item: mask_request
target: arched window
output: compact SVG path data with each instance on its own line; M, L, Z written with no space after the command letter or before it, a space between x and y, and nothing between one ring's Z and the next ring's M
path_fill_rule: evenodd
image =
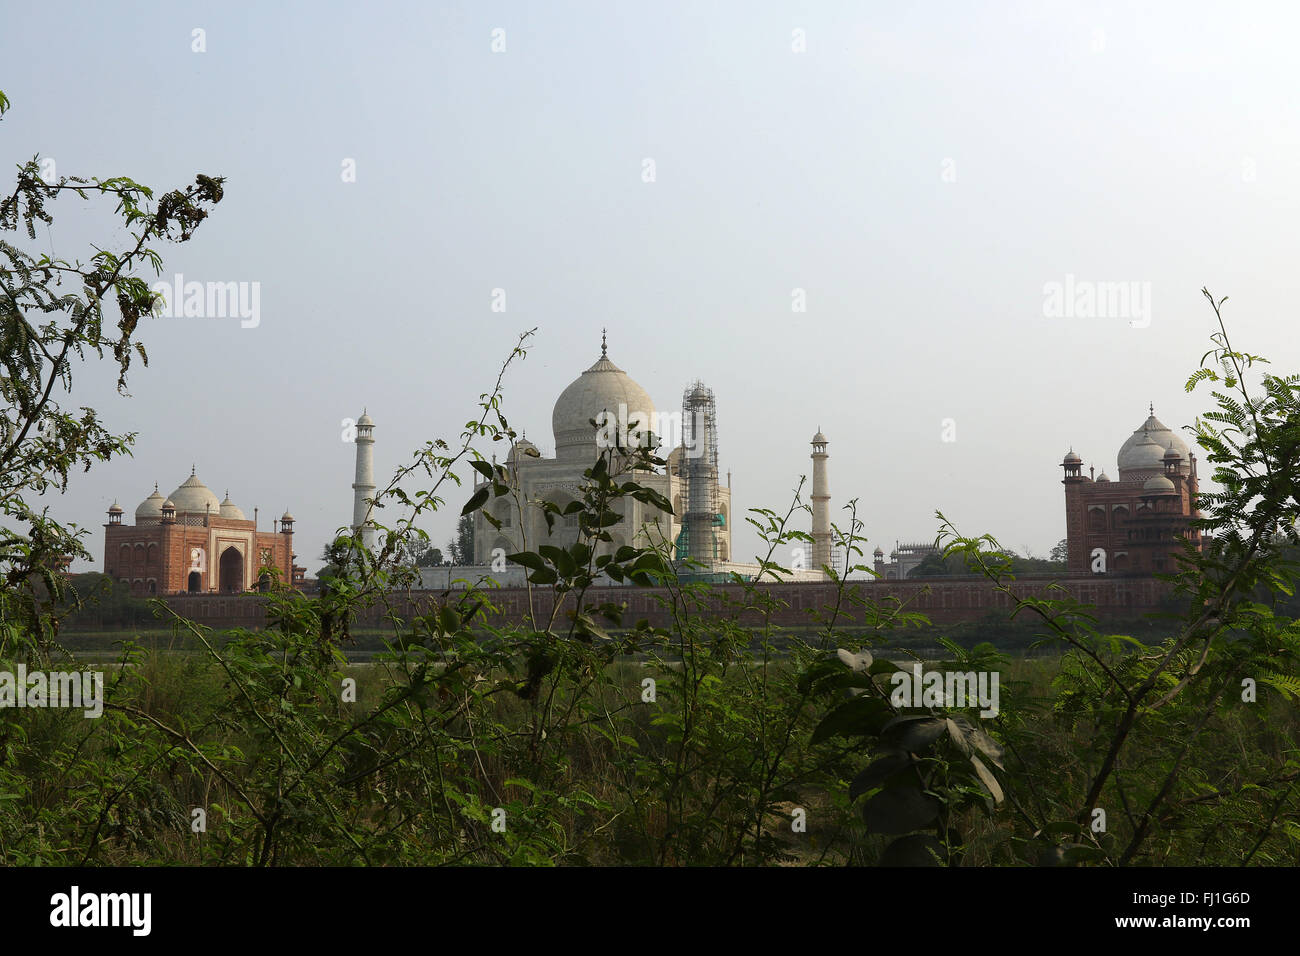
M157 544L153 543L149 543L147 551L147 565L151 567L156 567L158 563L158 556L159 550Z
M1098 532L1106 530L1106 516L1103 508L1094 506L1089 508L1088 517L1088 523L1089 531L1094 532Z

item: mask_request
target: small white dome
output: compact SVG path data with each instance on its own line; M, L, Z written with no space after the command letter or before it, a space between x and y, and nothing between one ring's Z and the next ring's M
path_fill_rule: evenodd
M237 520L246 520L244 513L230 500L228 490L225 498L220 504L219 512L220 517Z
M1082 462L1081 457L1071 448L1063 458L1063 464L1078 464Z
M1177 490L1172 481L1163 475L1158 475L1150 478L1143 484L1143 490L1149 492L1164 493L1166 492L1171 493Z
M160 518L162 506L164 500L155 486L155 491L136 508L135 515L137 523L141 523L142 519L146 520Z
M363 410L363 414L357 421L357 426L374 426L374 422L365 410Z
M540 451L535 444L526 438L522 438L514 443L507 457L507 461L518 461L530 458L540 458Z
M216 515L220 514L221 504L212 491L192 471L191 476L170 495L178 513L190 513L199 514L210 513Z
M1111 480L1104 471L1096 478L1097 482L1110 482Z

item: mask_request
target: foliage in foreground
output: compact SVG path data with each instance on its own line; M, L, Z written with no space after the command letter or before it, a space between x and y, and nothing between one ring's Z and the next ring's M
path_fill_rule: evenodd
M996 716L966 700L903 700L894 693L911 668L873 655L894 631L927 623L898 604L873 605L845 584L864 551L855 502L837 536L846 567L829 569L838 586L815 637L784 635L773 623L776 600L753 584L727 610L750 612L756 626L717 616L710 587L678 575L666 540L614 549L610 530L627 498L669 509L637 476L664 464L649 448L607 448L587 472L582 499L564 507L522 500L508 470L482 459L474 445L516 437L501 412L501 376L454 448L430 441L372 502L400 512L375 552L344 535L329 549L330 578L318 597L275 589L266 631L234 633L226 642L189 621L171 621L201 653L152 656L129 644L107 674L103 717L45 708L0 710L0 859L6 864L784 864L1234 864L1296 862L1300 837L1295 798L1299 628L1291 616L1300 433L1296 376L1244 381L1260 358L1232 350L1224 331L1187 385L1210 384L1216 404L1196 429L1222 492L1203 495L1205 553L1188 550L1174 589L1181 604L1175 636L1156 647L1102 631L1090 611L1062 597L1016 599L1008 586L1016 569L993 538L964 538L940 516L944 568L956 559L995 582L1062 652L1053 671L1003 660L990 645L946 645L952 660L926 663L926 670L1002 676ZM120 253L100 251L85 265L34 257L0 241L0 380L8 406L0 451L0 510L14 530L0 531L0 700L7 671L73 667L58 645L58 623L86 597L56 573L64 556L82 554L78 529L61 526L26 498L65 484L70 470L126 452L130 436L112 437L89 408L67 413L51 401L56 387L70 388L71 355L109 349L124 384L137 320L156 304L136 270L161 264L148 242L187 238L221 195L221 180L204 177L149 208L150 190L124 179L44 183L33 159L0 206L0 232L50 222L44 205L63 194L113 196L135 242ZM428 539L417 527L467 462L481 480L462 514L507 496L518 511L541 507L549 527L577 518L572 539L528 543L510 559L565 600L522 626L490 627L491 587L473 587L415 614L390 601L415 582ZM657 629L587 595L598 578L665 586L672 625ZM798 491L785 513L758 508L747 518L767 543L764 578L786 574L772 556L809 536L790 525L806 508ZM389 648L372 670L349 668L342 650L359 612L384 607ZM114 335L103 330L106 295L122 315ZM862 604L851 628L840 617L847 603Z
M866 607L866 624L844 629L834 605L811 640L781 633L770 621L777 604L760 586L745 587L741 602L765 623L744 627L710 613L711 587L679 578L664 541L613 550L609 533L625 497L668 506L636 478L662 462L646 449L608 448L588 472L583 499L564 508L539 503L556 524L576 513L578 530L565 546L530 543L510 560L528 569L533 588L553 588L566 597L548 618L503 628L484 623L492 589L473 587L418 615L388 610L389 649L370 670L348 667L340 646L358 610L411 583L410 548L421 513L442 505L442 487L467 460L481 480L465 512L503 496L525 509L508 471L473 455L475 440L513 437L493 391L455 449L431 442L375 500L404 507L376 553L345 536L336 543L337 575L318 598L282 589L271 595L272 626L222 643L192 622L173 622L205 651L177 658L128 649L110 675L105 716L93 721L62 711L5 711L0 754L0 831L6 863L456 864L1136 864L1276 863L1296 860L1296 627L1267 597L1290 588L1295 503L1274 476L1296 468L1294 379L1265 378L1263 399L1246 394L1237 373L1199 429L1223 493L1205 496L1205 554L1190 551L1174 586L1185 607L1177 635L1156 647L1100 631L1090 611L1063 598L1017 600L1064 651L1054 663L1012 665L989 646L947 645L952 660L925 664L934 670L1002 675L996 717L944 700L899 701L896 674L911 667L872 656L892 631L926 623L902 606ZM630 583L664 585L673 625L659 630L586 598L600 574ZM1007 588L1007 558L990 538L965 539L944 522L945 551ZM786 512L755 511L750 520L767 541L766 577L783 575L772 554L807 535L790 527L804 506L797 493ZM848 526L835 532L850 563L862 554L861 524L850 504ZM1219 365L1259 361L1231 351L1225 337L1215 355ZM850 567L830 569L844 601ZM413 474L427 474L430 486L408 497ZM195 808L205 812L203 832L194 832Z

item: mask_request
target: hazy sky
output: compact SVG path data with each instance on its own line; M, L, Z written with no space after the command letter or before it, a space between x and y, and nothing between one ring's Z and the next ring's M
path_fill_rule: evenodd
M350 518L353 451L339 424L367 407L377 423L376 473L384 477L427 439L457 435L521 330L538 327L530 355L507 378L506 413L549 455L554 397L599 355L600 328L609 326L609 354L669 412L699 377L717 392L722 468L732 470L737 559L759 547L739 517L747 507L783 508L809 461L809 440L819 425L829 438L833 509L858 496L872 544L934 537L940 508L967 534L994 533L1005 545L1043 555L1065 532L1060 460L1070 446L1114 478L1116 451L1154 403L1158 417L1177 429L1210 404L1182 387L1207 347L1212 315L1199 289L1229 296L1228 325L1240 347L1269 356L1281 372L1300 370L1293 236L1300 190L1295 5L807 2L363 3L25 4L4 10L0 83L13 105L0 127L4 170L39 153L65 175L128 175L161 191L190 183L197 172L227 177L225 199L189 244L163 248L166 279L260 283L260 320L159 318L141 327L151 364L132 373L129 398L114 397L108 369L79 369L74 403L94 404L114 430L139 432L134 455L77 477L54 511L95 531L89 546L101 565L104 512L115 497L130 514L157 482L165 495L196 469L208 486L264 520L289 508L298 517L298 559L315 574L321 547ZM1046 287L1073 283L1137 282L1129 314L1051 316ZM56 205L54 229L35 244L67 258L124 238L72 202ZM466 494L453 492L448 510L427 529L445 541ZM505 289L506 312L493 312L493 289Z

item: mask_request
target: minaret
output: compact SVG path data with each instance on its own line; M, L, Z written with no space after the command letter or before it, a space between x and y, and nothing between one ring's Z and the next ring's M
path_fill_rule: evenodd
M812 559L812 569L818 571L831 564L831 531L829 513L830 497L826 467L828 439L819 429L811 442L813 449L811 456L813 464L812 511L812 536L814 540Z
M367 499L372 499L376 488L373 476L373 431L374 423L363 408L363 414L357 422L355 442L356 446L356 465L355 480L352 486L354 490L354 509L352 526L355 531L360 529L364 546L369 549L374 548L374 529L371 517L371 507Z

